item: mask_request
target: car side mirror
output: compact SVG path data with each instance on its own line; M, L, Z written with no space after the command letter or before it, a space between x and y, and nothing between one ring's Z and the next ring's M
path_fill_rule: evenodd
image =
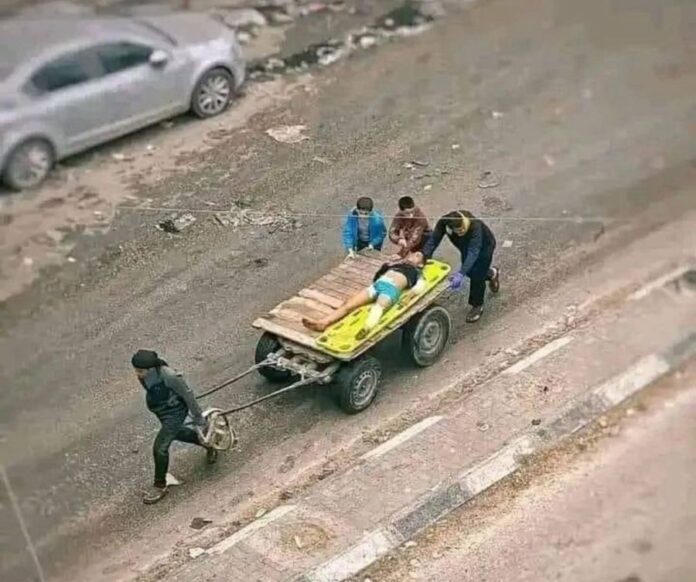
M155 49L150 55L149 59L149 63L154 67L160 68L164 66L167 62L169 58L168 54L164 51L159 49Z

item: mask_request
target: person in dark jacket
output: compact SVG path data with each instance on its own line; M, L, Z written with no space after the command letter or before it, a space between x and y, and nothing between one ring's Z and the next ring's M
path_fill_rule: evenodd
M204 447L197 429L204 430L207 424L195 396L181 375L169 367L166 361L160 359L156 352L149 350L138 350L132 357L131 362L138 378L146 393L146 406L159 419L161 426L153 445L155 472L153 487L145 493L142 501L146 504L154 504L163 498L168 492L166 480L169 463L169 448L175 440ZM216 449L206 447L208 463L214 463L217 457ZM192 417L195 429L184 424L188 414Z
M450 241L459 251L461 255L461 268L450 278L450 287L455 290L461 288L465 277L469 277L470 281L469 302L471 309L465 320L470 323L476 322L482 317L486 283L488 281L491 292L495 293L499 292L499 269L492 265L493 256L496 245L495 237L489 227L482 221L466 210L449 212L439 219L431 236L424 247L424 255L430 259L446 234Z
M381 250L386 236L386 227L382 214L375 210L373 200L368 197L362 197L357 200L356 207L349 212L345 219L342 235L344 248L348 256L352 257L357 252L366 248L377 250Z

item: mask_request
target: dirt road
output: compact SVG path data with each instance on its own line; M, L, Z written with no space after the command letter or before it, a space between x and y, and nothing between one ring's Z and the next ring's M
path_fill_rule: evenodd
M176 451L174 470L188 485L162 505L144 513L138 494L151 477L150 443L157 423L145 412L141 390L127 364L134 349L154 346L201 388L247 367L257 338L250 321L342 259L339 233L343 213L358 195L370 195L390 215L399 196L411 193L433 218L453 208L466 208L487 217L498 238L504 290L477 327L464 324L465 296L454 296L449 306L455 316L455 345L450 362L427 377L431 387L484 362L511 339L517 327L494 327L507 316L544 312L535 299L575 271L592 267L593 254L609 254L621 238L642 235L694 208L696 76L693 39L694 7L681 1L586 2L530 0L524 3L496 0L475 5L448 4L449 15L426 33L377 48L302 79L286 99L248 117L244 126L222 127L212 148L180 156L166 174L133 182L129 195L137 198L120 207L105 235L76 237L73 263L47 274L28 291L6 302L0 313L0 422L2 456L49 574L57 575L76 563L98 561L104 547L157 527L186 528L192 514L177 514L178 503L214 495L230 509L253 500L329 452L377 426L428 387L398 360L390 358L384 390L370 413L348 420L339 413L329 395L306 390L245 413L236 422L243 441L241 450L206 473L196 455ZM280 223L237 228L220 226L208 212L243 205L281 218ZM186 208L199 219L179 236L160 232L153 226L173 212L147 208ZM308 141L293 145L275 143L264 131L285 124L307 126ZM262 393L268 386L253 380L215 401L226 406ZM3 556L3 579L27 580L25 555ZM493 171L501 183L487 190L476 186L483 171ZM410 160L429 162L422 171L403 167ZM441 256L457 260L450 248Z

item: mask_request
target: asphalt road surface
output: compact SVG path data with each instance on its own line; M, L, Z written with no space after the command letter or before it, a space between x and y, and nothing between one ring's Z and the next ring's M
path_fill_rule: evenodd
M209 154L187 159L187 168L144 188L133 185L133 196L152 199L152 206L172 203L206 209L204 201L224 209L237 200L268 212L291 209L301 223L287 231L270 226L229 229L203 218L177 237L153 229L163 215L147 211L119 212L107 236L80 239L76 254L89 268L50 272L28 292L4 304L0 314L0 422L2 458L47 571L57 575L89 550L97 557L107 535L126 537L159 519L165 509L146 514L139 500L140 489L151 480L150 442L157 424L144 409L142 392L127 363L137 347L155 347L198 386L208 386L249 366L257 337L250 321L341 260L340 219L358 195L370 195L390 215L400 195L413 194L431 217L461 207L487 217L501 244L498 261L504 272L504 290L478 328L558 281L557 261L613 229L630 224L634 214L654 207L657 222L694 207L696 82L695 5L681 0L586 1L492 0L472 7L448 4L449 15L426 33L383 46L316 73L311 82L280 108L262 113ZM303 391L250 411L238 420L248 442L241 454L199 484L203 490L259 453L310 429L321 417L333 420L339 433L342 417L328 396ZM26 580L31 568L9 514L3 513L3 580ZM310 140L294 145L276 144L263 132L270 126L305 123ZM224 406L264 393L265 384L252 379L218 400ZM398 399L403 382L398 361L390 363L382 399ZM464 323L464 297L452 300L456 339L477 333ZM501 178L496 188L477 188L478 177L487 170ZM422 172L403 167L413 159L430 162ZM193 480L201 467L186 470ZM456 259L449 249L441 256Z

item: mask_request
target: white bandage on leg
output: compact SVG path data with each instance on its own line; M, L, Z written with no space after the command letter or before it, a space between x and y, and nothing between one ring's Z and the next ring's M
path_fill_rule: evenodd
M426 290L427 284L424 278L420 277L417 282L412 288L412 292L417 295L421 293Z
M373 329L378 323L385 309L379 305L375 304L371 306L371 307L367 318L364 327L367 330Z

